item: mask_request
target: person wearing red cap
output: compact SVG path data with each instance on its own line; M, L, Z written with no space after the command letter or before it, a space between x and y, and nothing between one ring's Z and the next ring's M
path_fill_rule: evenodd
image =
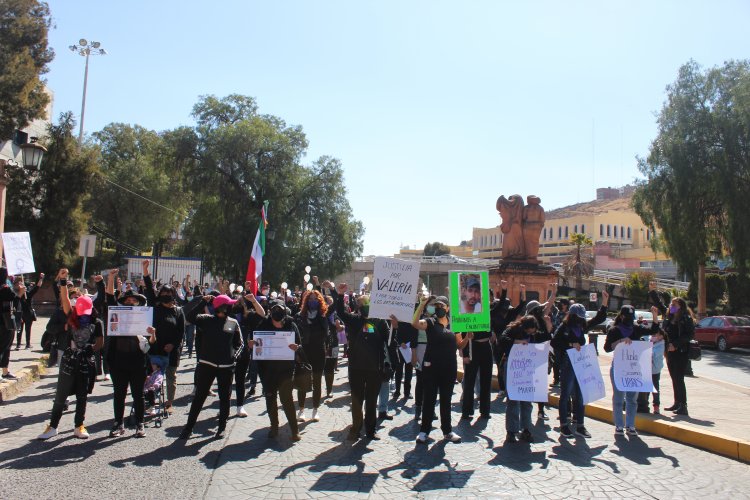
M74 436L80 439L87 439L89 435L84 426L85 413L87 402L87 396L93 389L96 373L94 354L102 348L104 342L102 322L96 317L92 301L89 296L83 295L72 306L67 290L68 269L62 269L60 275L60 298L63 311L67 318L66 328L68 341L60 363L58 383L50 423L38 438L45 440L57 435L57 428L63 413L66 397L73 392L76 396L75 427Z
M216 439L223 437L229 415L233 374L237 358L244 347L239 323L230 314L232 307L237 301L225 295L214 296L206 295L187 315L187 320L200 329L202 338L199 361L196 368L195 379L196 390L189 412L188 420L179 437L181 440L189 438L215 378L218 383L220 406L218 427ZM199 314L209 303L213 304L214 314Z

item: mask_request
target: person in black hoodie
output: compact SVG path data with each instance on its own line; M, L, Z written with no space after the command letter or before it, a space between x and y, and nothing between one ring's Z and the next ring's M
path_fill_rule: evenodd
M520 302L516 307L512 307L511 301L507 297L507 290L508 282L502 279L500 283L502 290L499 299L494 301L491 305L490 310L490 316L492 335L490 341L493 348L493 357L497 366L499 387L501 399L505 396L506 391L505 378L505 362L503 350L497 344L500 335L504 332L508 325L524 313L526 306L526 288L524 284L519 284L520 294Z
M605 352L613 352L619 342L628 345L635 341L639 341L648 335L658 332L659 326L657 321L653 321L651 329L635 324L635 308L631 305L626 305L621 308L612 327L608 330L604 347ZM623 435L625 429L629 435L638 435L635 426L635 421L639 391L620 391L616 386L614 378L614 357L610 370L610 376L613 392L612 402L616 435ZM626 412L624 425L622 411L623 401L625 402ZM658 314L658 308L652 307L652 314L655 319Z
M235 318L239 323L242 332L243 348L238 357L235 372L236 416L242 418L249 416L243 406L245 400L246 392L245 388L246 384L246 377L252 361L252 342L250 341L252 333L265 318L265 312L256 299L254 295L251 293L237 301L232 310ZM252 309L248 308L248 302L252 307Z
M576 434L585 438L591 437L584 424L584 407L582 394L569 357L566 351L571 348L579 350L586 344L586 334L591 328L605 321L609 299L609 293L602 291L602 305L597 313L591 320L587 320L585 307L581 304L575 304L570 307L569 311L553 336L552 347L563 351L563 356L560 363L560 403L559 408L560 430L562 437L569 438L573 435L568 422L570 397L575 393L575 403L574 414L577 427Z
M377 400L383 379L383 368L388 361L387 346L389 330L385 320L369 318L369 296L364 295L357 297L358 313L347 312L343 298L347 288L347 283L340 283L337 288L329 280L322 284L331 291L339 318L343 321L347 328L349 347L349 380L352 398L352 426L347 437L348 440L359 440L363 423L362 407L364 402L364 424L367 440L380 440L376 432L376 422Z
M400 349L397 353L395 372L395 383L396 387L393 396L393 400L397 400L401 395L401 386L403 380L403 393L404 399L411 399L411 389L413 373L413 369L412 358L408 359L404 359ZM418 340L418 330L412 326L410 322L399 321L396 330L396 337L400 348L410 347L412 352L416 351Z
M145 294L149 306L154 307L153 316L153 325L158 333L156 343L151 347L150 356L161 356L167 358L168 363L162 363L168 366L166 371L167 389L167 395L166 408L171 412L176 390L176 374L180 359L180 355L185 332L185 319L182 309L176 306L176 295L171 285L163 285L156 296L149 270L149 259L142 262L143 276L145 283Z
M300 440L298 425L294 410L293 391L295 364L295 360L264 360L258 362L261 380L265 394L266 406L271 425L268 436L274 438L278 436L279 421L278 416L278 402L279 397L291 432L291 440L295 442ZM294 343L289 345L290 349L296 352L301 346L299 329L282 299L274 299L268 302L269 310L269 315L259 324L251 337L251 342L255 345L255 332L281 331L294 333Z
M329 331L328 312L328 306L322 294L317 290L308 290L303 296L301 302L302 306L299 312L294 318L300 332L303 351L312 368L312 387L313 391L312 404L313 408L311 419L314 423L320 420L318 412L322 393L322 380L326 357L326 344ZM297 389L299 409L297 419L302 422L306 421L305 410L306 391Z
M44 273L40 273L38 282L35 284L24 285L23 293L19 293L19 300L21 309L22 325L18 325L18 331L16 339L16 350L19 350L21 345L22 331L25 330L26 349L30 349L31 345L30 341L31 335L31 329L34 321L36 321L36 314L33 307L32 301L33 297L38 291L42 285L44 277Z
M239 324L230 314L232 306L237 302L225 295L214 296L208 295L203 297L202 304L192 309L188 314L188 320L202 330L202 340L200 358L196 368L196 391L191 405L187 422L180 435L179 439L188 439L191 433L214 380L218 382L220 405L216 438L222 438L229 414L233 373L237 357L242 350L242 336ZM208 304L213 304L214 314L198 314Z
M6 267L0 267L0 304L2 316L2 322L0 322L0 367L2 370L2 379L16 380L18 378L9 371L10 351L15 333L15 323L13 311L13 304L17 299L17 295L7 283L8 277L8 272Z
M667 333L666 361L668 369L673 385L674 403L671 407L665 408L666 411L671 411L678 415L688 416L687 397L686 388L684 380L689 361L689 352L690 340L694 339L695 327L695 316L683 298L676 297L671 300L669 308L665 306L656 290L656 283L652 281L649 285L649 298L664 318L661 328Z
M536 318L531 315L527 315L520 319L510 324L499 340L498 345L507 359L514 344L544 343L552 338L548 332L552 329L551 319L548 314L544 318L545 328L541 329ZM525 401L516 401L508 398L506 412L506 442L517 442L517 433L521 431L521 439L530 443L535 442L530 431L532 425L531 423L532 403Z

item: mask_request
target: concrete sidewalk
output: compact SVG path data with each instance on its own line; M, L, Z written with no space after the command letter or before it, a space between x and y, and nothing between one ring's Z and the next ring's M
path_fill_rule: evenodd
M31 337L31 349L25 349L25 333L19 350L15 349L16 345L14 339L10 355L9 371L18 377L18 380L12 380L0 379L0 402L8 401L18 396L27 389L46 372L48 354L43 352L40 345L41 339L46 327L49 318L41 317L33 323Z
M750 410L750 388L705 377L687 377L686 382L690 417L679 416L663 411L661 415L645 414L638 414L636 418L636 428L643 431L739 460L750 462L750 429L746 416ZM614 423L612 408L612 390L609 372L612 359L610 354L600 351L598 359L606 388L606 398L587 405L585 409L587 416L609 423ZM660 384L662 409L673 404L673 394L671 378L666 367L662 371ZM554 406L559 406L559 388L551 388L549 403ZM493 376L493 389L499 389L496 376ZM463 369L459 368L459 380L463 377Z

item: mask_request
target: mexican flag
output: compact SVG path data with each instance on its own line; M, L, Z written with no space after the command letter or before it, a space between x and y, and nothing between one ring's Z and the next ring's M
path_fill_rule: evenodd
M265 230L268 223L267 218L268 201L265 201L261 212L261 221L253 245L246 276L246 281L251 282L251 288L248 292L252 291L253 295L258 293L258 280L262 273L262 262L265 251Z

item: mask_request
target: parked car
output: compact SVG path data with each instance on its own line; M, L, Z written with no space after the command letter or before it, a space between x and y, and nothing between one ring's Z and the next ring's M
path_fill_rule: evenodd
M635 310L635 318L638 323L645 328L651 328L653 324L653 320L654 320L652 312L647 310Z
M594 326L590 331L593 333L599 332L602 333L606 333L609 328L614 324L614 318L608 316L603 322L598 325ZM595 317L598 311L586 311L586 317L588 321Z
M734 347L739 347L750 348L750 319L745 317L725 316L706 317L697 324L695 331L695 338L700 344L704 345L715 346L718 350L723 352Z

